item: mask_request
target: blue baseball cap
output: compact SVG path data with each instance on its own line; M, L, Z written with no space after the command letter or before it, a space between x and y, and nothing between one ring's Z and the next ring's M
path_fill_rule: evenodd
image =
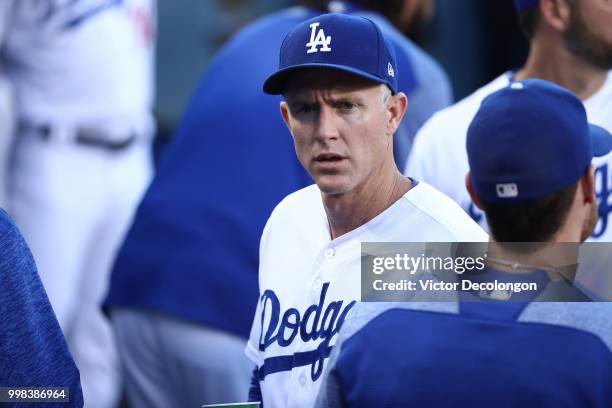
M536 6L539 5L539 0L514 0L514 5L517 12L521 12L528 9Z
M585 109L580 99L562 87L543 80L531 79L513 83L485 98L468 129L466 144L472 182L477 196L487 202L515 204L532 201L563 189L575 182L585 173L594 156L602 156L612 151L612 135L605 129L588 123Z
M266 80L263 86L264 93L275 95L281 94L290 75L300 69L316 67L334 69L350 73L370 80L379 83L388 85L395 95L398 89L397 68L395 54L393 48L374 22L366 18L337 13L330 13L316 17L301 23L287 34L282 44L280 52L279 69Z

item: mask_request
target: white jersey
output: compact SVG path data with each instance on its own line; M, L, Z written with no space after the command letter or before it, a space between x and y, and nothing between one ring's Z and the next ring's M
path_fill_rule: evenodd
M512 76L512 72L507 72L456 104L437 113L424 125L418 133L405 171L406 175L425 181L453 199L476 221L487 229L485 215L473 205L465 186L465 177L469 169L466 148L467 130L483 99L488 95L508 85ZM612 225L609 225L609 218L612 208L612 154L607 155L593 160L595 167L596 194L599 201L599 211L600 219L590 240L612 242ZM590 122L603 127L612 132L612 70L604 86L595 94L583 102Z
M0 208L8 209L8 201L5 190L6 182L6 170L8 169L9 155L13 140L14 122L13 88L11 82L6 78L5 68L2 62L0 62ZM10 4L4 1L0 1L0 44L1 44L5 34L7 24L9 23L10 11Z
M245 354L257 365L264 406L271 407L310 407L314 405L324 364L336 339L338 331L348 312L360 298L361 283L360 272L361 242L426 242L487 241L487 234L463 212L454 202L427 184L420 182L386 210L365 224L331 241L329 227L319 188L313 185L290 195L277 206L267 223L261 240L259 280L260 298Z
M11 13L5 35L4 52L7 72L15 84L17 99L17 110L21 119L38 124L69 123L76 122L80 124L112 118L115 122L122 117L130 118L150 111L153 99L153 71L154 1L148 0L12 0Z

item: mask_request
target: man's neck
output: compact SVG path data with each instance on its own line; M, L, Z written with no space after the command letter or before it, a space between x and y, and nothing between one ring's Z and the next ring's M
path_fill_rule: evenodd
M368 222L393 204L412 187L411 181L403 177L393 162L384 164L378 171L379 175L372 175L368 180L347 193L336 195L329 195L322 192L322 197L330 228L331 238L334 239L351 231Z
M519 274L536 270L543 270L548 272L551 279L558 278L557 274L563 274L566 279L573 280L574 276L566 276L568 266L576 264L578 257L579 243L570 241L566 242L555 239L545 243L523 243L505 244L508 245L513 245L513 248L506 247L499 244L491 237L487 254L487 262L496 269L507 272ZM528 245L523 247L521 251L521 245Z
M563 40L556 38L541 37L532 41L529 55L525 66L515 74L515 79L520 80L530 78L537 78L556 83L572 92L584 101L599 90L606 81L608 71L593 66L569 53L562 44L556 45L550 42Z

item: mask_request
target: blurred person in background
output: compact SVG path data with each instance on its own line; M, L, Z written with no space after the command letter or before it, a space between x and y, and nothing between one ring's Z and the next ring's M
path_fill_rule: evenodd
M511 81L532 78L540 78L559 84L579 96L584 102L590 121L612 131L612 16L612 2L605 0L514 0L520 24L530 43L530 51L524 66L516 71L508 71L456 104L435 114L418 133L405 172L409 176L428 182L458 202L476 221L486 228L486 220L483 214L473 203L465 187L463 179L468 170L465 142L467 129L481 102L487 95L508 85ZM612 206L609 196L612 189L612 154L601 158L595 158L596 191L599 202L599 222L592 235L591 240L612 241L612 226L607 225Z
M14 134L14 110L13 89L11 83L4 76L2 67L0 65L0 208L8 208L8 200L6 192L7 186L7 174L9 163L10 152Z
M133 406L190 406L246 400L253 366L243 354L258 296L258 245L265 223L276 204L287 195L313 183L296 158L292 139L278 114L281 98L264 95L261 86L264 79L277 69L278 53L284 35L299 23L328 10L328 2L303 1L305 7L293 7L267 16L242 29L219 51L206 70L171 142L161 158L155 178L139 207L136 217L116 261L106 305L110 312L125 371L128 397ZM418 126L437 110L451 102L450 88L446 76L438 64L394 28L384 16L406 9L422 1L403 0L380 3L375 1L333 2L329 8L366 16L377 22L394 43L398 61L399 90L407 94L409 101L408 113L395 137L407 147Z
M121 392L120 368L110 324L99 309L107 286L112 261L132 217L134 209L151 177L150 147L154 126L151 110L153 91L154 0L82 0L78 1L38 0L15 0L8 3L9 14L3 45L3 62L15 89L18 126L9 177L9 209L32 249L42 280L81 374L85 404L89 407L114 407Z
M6 172L7 174L10 150L13 139L14 125L14 106L12 86L6 75L2 62L0 60L0 208L7 208L7 199L6 195L7 179ZM0 45L8 23L10 2L0 2Z
M428 182L455 200L478 222L486 229L486 219L483 214L474 204L465 187L463 179L468 170L467 152L465 148L467 127L484 98L491 93L508 85L511 81L532 78L538 78L554 82L575 93L584 103L589 121L612 132L612 2L605 0L514 0L520 25L530 44L530 51L524 66L516 71L508 71L456 104L435 114L418 133L404 174ZM612 211L612 154L594 158L596 196L598 200L599 220L588 241L612 242L612 227L610 218ZM577 277L592 296L611 299L612 281L606 274L587 273ZM601 256L596 259L588 259L593 265L590 271L609 270L610 261ZM525 160L539 160L534 156Z

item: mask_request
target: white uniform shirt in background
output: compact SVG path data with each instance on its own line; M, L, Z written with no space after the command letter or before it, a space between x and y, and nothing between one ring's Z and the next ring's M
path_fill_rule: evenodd
M115 122L120 115L127 121L151 109L153 100L153 58L154 28L151 14L154 9L153 0L88 0L64 1L12 0L12 12L7 30L4 47L8 71L15 84L20 118L36 124L40 123L85 125L90 122L111 119Z
M0 208L6 209L8 206L8 200L6 196L7 173L9 158L9 153L13 139L15 116L14 110L13 89L12 84L7 79L4 65L0 61ZM0 44L4 41L6 27L9 22L11 8L10 10L11 3L3 0L0 4Z
M10 3L3 47L3 58L8 77L14 82L18 130L10 162L8 190L9 211L31 247L44 286L80 371L84 398L88 407L111 408L116 406L121 396L121 368L109 321L100 311L116 252L131 222L133 213L152 175L151 146L154 130L152 111L155 0L2 0Z

